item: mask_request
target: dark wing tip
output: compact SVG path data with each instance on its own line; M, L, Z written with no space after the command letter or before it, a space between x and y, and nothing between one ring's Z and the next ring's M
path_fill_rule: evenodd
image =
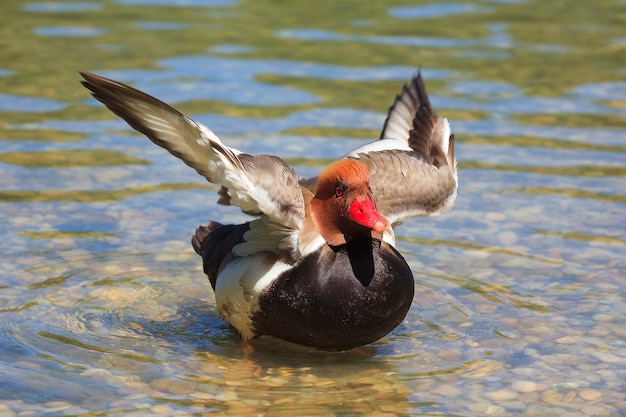
M432 135L436 120L436 117L427 103L421 103L414 115L412 122L412 128L409 132L408 144L411 148L421 155L428 158L430 156L432 149Z
M415 71L410 82L403 85L401 92L397 94L393 103L388 110L387 117L384 123L379 139L385 139L389 123L392 123L392 116L397 105L401 102L409 111L414 116L416 115L425 107L430 115L436 116L432 111L422 75L421 66ZM407 120L407 125L411 125L414 120ZM407 132L407 140L408 136L409 132Z
M80 76L83 78L80 83L91 92L94 97L98 90L98 85L101 83L102 77L96 75L92 73L79 71Z
M112 111L120 116L115 110L115 108L119 107L120 90L134 91L140 93L138 90L136 90L129 86L101 76L91 73L78 71L82 77L81 84L90 91L93 97L107 106Z
M447 157L449 166L453 167L454 168L455 159L454 150L455 140L455 136L456 135L452 134L449 136L448 153Z
M144 104L157 108L164 109L183 118L184 115L166 103L126 84L109 79L92 73L78 71L83 78L80 83L89 90L94 98L104 104L111 112L125 120L131 127L147 136L160 146L167 147L158 142L158 134L149 126L145 123L143 114L145 111Z
M418 101L419 101L420 105L427 105L430 109L430 102L420 68L416 73L413 78L411 83L415 88L416 93Z
M128 85L88 72L79 72L82 77L81 84L89 90L94 98L102 103L113 113L126 121L129 126L146 136L157 145L166 149L175 156L183 160L211 182L210 177L205 170L186 159L187 155L181 152L177 147L173 147L168 140L164 140L160 132L154 128L151 124L146 122L146 113L151 108L164 110L173 115L184 119L184 115L172 107L160 100Z
M163 106L171 108L168 104L160 100L126 84L104 77L92 73L79 71L79 74L84 78L79 82L90 91L94 97L109 107L109 104L118 105L122 102L125 102L124 97L146 102L160 107Z
M95 98L102 97L111 96L113 91L122 89L125 90L133 91L144 94L129 86L118 82L92 73L79 71L79 73L83 79L79 82L90 91Z

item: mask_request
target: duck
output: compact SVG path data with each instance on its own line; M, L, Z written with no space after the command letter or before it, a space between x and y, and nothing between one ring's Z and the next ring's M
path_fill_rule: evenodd
M219 186L217 204L237 206L251 218L243 224L227 224L211 221L198 227L191 238L193 249L202 259L203 269L214 292L217 311L246 341L262 336L269 336L316 349L331 351L346 351L375 342L386 336L404 321L412 304L415 285L412 270L395 246L394 228L411 217L440 215L451 209L456 199L458 186L457 164L454 154L454 138L448 121L432 110L419 68L409 83L405 84L389 109L379 138L361 146L322 169L316 178L302 178L279 157L265 154L252 155L225 145L213 131L160 100L130 86L89 72L80 72L81 82L97 100L139 132L180 159L211 183Z

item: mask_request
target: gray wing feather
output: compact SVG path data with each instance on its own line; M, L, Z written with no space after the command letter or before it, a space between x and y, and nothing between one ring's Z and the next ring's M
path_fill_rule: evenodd
M368 166L370 173L370 186L379 211L393 224L414 216L437 215L449 210L455 202L457 187L457 179L456 162L454 158L454 135L450 135L450 128L446 119L436 115L431 107L421 75L418 71L409 85L405 85L390 108L378 141L373 142L351 152L348 156L359 159Z
M81 83L91 91L93 96L104 104L114 113L125 120L134 129L146 135L149 139L186 163L212 183L221 185L219 203L237 205L246 213L266 216L269 223L288 231L299 230L305 215L304 202L296 173L278 157L266 155L252 156L225 146L215 134L205 126L192 120L162 101L129 86L94 74L80 73L84 79Z
M457 185L456 176L449 166L437 167L427 161L420 155L414 152L389 150L362 154L357 154L357 158L368 166L370 173L370 185L377 208L392 224L396 224L407 218L418 216L427 216L440 214L450 209L456 196L456 189Z
M203 145L197 141L202 135L201 129L195 122L165 103L140 91L121 83L89 73L80 73L84 80L80 82L92 92L93 96L115 114L125 120L131 127L147 136L151 141L167 150L193 168L210 182L214 183L217 181L208 169L208 159Z

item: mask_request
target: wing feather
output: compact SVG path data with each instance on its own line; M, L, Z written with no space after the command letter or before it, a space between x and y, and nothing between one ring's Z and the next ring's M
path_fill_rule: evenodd
M263 222L272 225L273 230L283 230L277 241L277 245L282 244L281 239L293 239L287 235L296 232L300 228L305 215L304 202L297 175L287 164L278 157L266 155L252 156L226 146L209 128L192 120L165 103L136 89L121 83L89 73L80 73L84 79L83 85L91 91L93 96L104 104L114 113L122 118L132 127L145 135L152 141L183 161L212 183L221 185L219 203L239 206L244 212L264 216Z
M368 166L370 174L370 185L377 208L392 224L397 224L410 217L438 215L448 211L452 206L456 197L457 182L455 173L448 166L436 167L413 151L387 151L357 154L357 158Z
M451 133L448 121L444 118L437 116L431 107L421 75L418 71L409 85L405 85L389 110L379 140L365 145L353 151L345 157L358 158L367 165L370 171L370 186L379 211L388 218L393 225L410 217L435 215L440 214L450 209L454 203L457 191L457 180L456 161L454 157L454 137Z

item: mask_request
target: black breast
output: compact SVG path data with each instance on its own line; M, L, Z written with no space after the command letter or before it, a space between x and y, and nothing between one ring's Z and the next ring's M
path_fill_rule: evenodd
M258 335L266 334L301 344L328 350L346 350L373 342L384 336L396 327L405 317L413 299L414 285L412 272L403 257L391 246L378 240L363 238L338 247L331 248L324 246L318 253L308 256L278 278L259 299L259 309L253 318L255 329Z

